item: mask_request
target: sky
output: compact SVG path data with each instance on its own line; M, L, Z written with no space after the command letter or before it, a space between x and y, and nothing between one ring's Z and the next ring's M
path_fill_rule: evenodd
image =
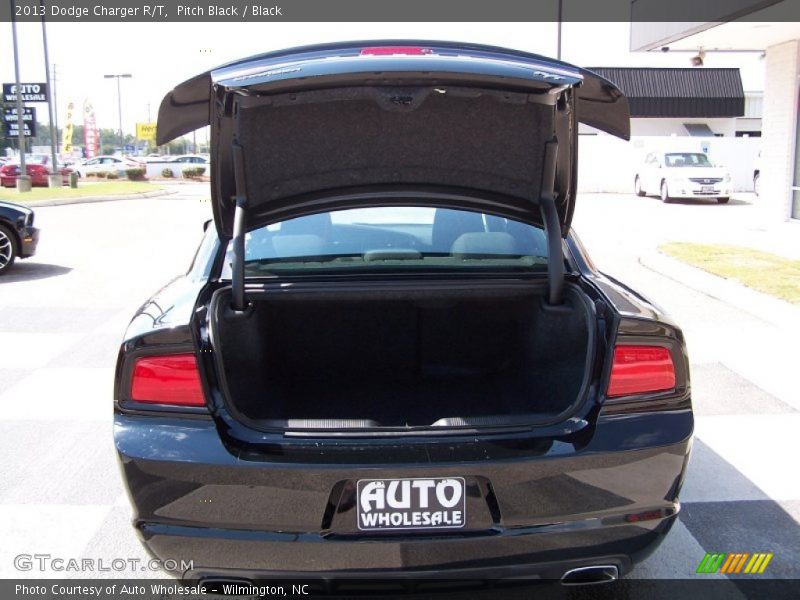
M74 101L79 110L86 97L94 104L99 127L116 129L118 125L117 89L115 80L102 78L106 74L130 73L133 78L121 80L123 132L133 133L136 122L155 120L161 99L175 85L214 66L236 59L271 50L329 41L398 38L439 39L493 44L552 56L556 55L557 24L551 23L382 23L47 23L50 62L56 64L59 125L63 126L67 101ZM686 53L629 52L629 23L564 23L562 31L562 59L584 67L613 66L688 67L691 55ZM21 81L36 83L45 81L41 23L22 23L18 25ZM745 90L763 90L764 61L756 54L730 54L708 53L705 63L707 67L741 67ZM0 23L0 81L14 82L13 48L10 23ZM46 105L40 104L37 116L40 121L46 121Z

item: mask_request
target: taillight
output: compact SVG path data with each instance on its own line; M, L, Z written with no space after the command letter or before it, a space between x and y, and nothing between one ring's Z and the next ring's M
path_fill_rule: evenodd
M405 46L385 46L383 47L373 47L363 48L360 52L361 55L385 56L396 55L424 55L433 54L432 48Z
M617 345L614 350L614 356L607 393L607 397L615 397L671 390L676 385L675 367L668 348L660 346L626 345Z
M164 404L182 406L205 406L205 401L201 385L195 356L189 353L143 357L136 359L133 369L130 394L131 400L138 402Z

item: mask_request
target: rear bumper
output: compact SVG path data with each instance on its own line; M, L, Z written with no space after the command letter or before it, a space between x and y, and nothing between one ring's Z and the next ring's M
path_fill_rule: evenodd
M47 176L43 176L36 174L30 176L32 186L48 186L48 181ZM0 185L3 187L7 187L11 188L16 187L17 177L15 174L14 176L10 176L0 177Z
M571 568L599 565L615 565L623 575L659 545L674 523L674 515L655 522L609 528L582 521L544 531L534 528L506 531L475 537L444 537L415 540L397 540L355 541L327 540L317 535L288 535L277 532L243 532L234 530L175 528L140 523L140 532L145 546L151 554L164 560L189 560L193 565L181 576L193 579L220 577L248 579L279 578L289 579L326 578L368 579L377 577L391 579L415 579L444 578L454 580L494 580L521 578L558 580Z
M34 255L39 241L40 231L37 227L26 227L22 235L22 241L19 255L22 258L27 258Z
M536 456L486 461L394 464L289 463L292 452L277 453L273 462L243 461L225 447L212 420L115 415L115 443L134 508L134 524L147 550L161 560L191 561L186 577L376 577L432 577L490 579L511 577L558 578L569 568L610 563L624 573L655 549L673 524L679 509L678 496L691 444L692 415L687 411L670 415L653 413L601 420L590 443L578 451L558 442ZM427 477L452 475L491 485L475 485L467 504L467 524L473 528L447 533L431 532L372 535L356 530L352 493L356 479L380 477Z

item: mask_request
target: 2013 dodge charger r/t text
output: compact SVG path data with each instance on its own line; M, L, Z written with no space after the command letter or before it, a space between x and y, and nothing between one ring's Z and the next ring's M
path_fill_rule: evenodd
M577 123L629 138L629 104L614 85L586 70L523 52L467 44L393 41L331 44L270 53L225 65L180 84L166 96L159 111L158 144L210 123L214 225L208 227L190 271L161 290L134 315L119 353L115 392L115 442L142 541L154 557L192 560L185 578L337 577L490 578L537 576L572 583L613 579L654 550L675 522L693 431L687 355L681 330L641 294L596 270L571 227L576 195Z

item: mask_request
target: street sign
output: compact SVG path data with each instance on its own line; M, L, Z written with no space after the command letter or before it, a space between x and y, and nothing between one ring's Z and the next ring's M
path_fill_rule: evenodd
M48 98L47 87L46 83L21 83L22 99L23 102L47 102ZM3 102L16 102L16 83L3 83Z
M18 116L16 107L7 107L3 109L3 120L5 127L5 135L8 137L18 137ZM36 112L35 108L29 107L24 107L23 112L24 136L28 137L32 137L36 135Z
M5 107L3 110L3 120L7 122L17 121L18 120L16 107ZM36 116L35 108L29 107L23 107L23 121L28 122L35 121L35 114Z
M136 138L140 140L146 140L151 141L155 144L156 134L156 129L157 123L136 123Z
M5 133L6 137L11 138L18 138L18 126L16 122L5 122ZM35 122L29 124L28 122L24 122L24 137L33 137L36 135L36 131Z

